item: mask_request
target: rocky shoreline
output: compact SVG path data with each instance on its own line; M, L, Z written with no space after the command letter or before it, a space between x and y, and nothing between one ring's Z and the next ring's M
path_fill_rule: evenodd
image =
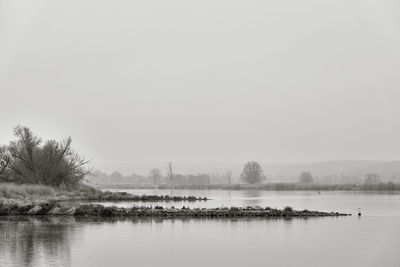
M10 201L6 202L0 202L0 216L18 216L22 215L35 216L44 216L48 215L55 216L68 215L72 216L103 217L112 217L163 218L276 218L283 217L287 218L294 217L307 217L350 216L350 214L335 212L325 212L304 210L300 211L296 211L289 207L282 209L275 209L267 207L248 207L244 208L240 207L222 208L189 208L183 207L180 209L170 208L166 208L159 206L152 207L144 206L137 206L130 208L122 208L114 206L108 207L98 204L65 204L57 202L52 202L22 203Z

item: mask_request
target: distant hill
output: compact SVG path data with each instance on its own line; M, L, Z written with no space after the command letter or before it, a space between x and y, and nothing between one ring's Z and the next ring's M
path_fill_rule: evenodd
M348 161L330 161L310 163L288 164L262 164L264 172L270 176L271 180L278 181L290 181L297 180L298 175L303 171L310 171L314 177L321 177L321 181L327 181L322 178L332 177L331 182L343 183L348 182L359 182L363 181L365 175L369 173L376 173L381 177L383 181L387 180L400 181L400 161L393 161L389 162L385 161L363 160L350 160Z
M358 172L363 169L367 168L371 166L377 166L386 162L381 161L356 160L350 160L346 161L328 161L308 163L299 163L277 164L263 164L264 171L269 174L274 175L297 175L303 171L309 171L316 175L326 175L346 173L351 173Z
M400 161L392 161L390 162L381 162L376 164L372 164L356 170L357 171L364 174L369 173L375 173L386 176L390 176L394 174L399 174L400 172Z

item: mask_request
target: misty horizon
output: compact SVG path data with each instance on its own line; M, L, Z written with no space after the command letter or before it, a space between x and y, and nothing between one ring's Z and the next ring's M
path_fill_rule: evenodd
M374 172L374 167L380 168L379 172L400 174L400 161L361 160L345 160L343 161L331 161L309 162L296 162L278 163L258 161L267 175L289 174L291 175L300 174L301 171L311 171L318 175L325 175L364 172L363 168L373 168L370 172ZM175 173L184 174L215 174L224 175L228 171L233 171L233 174L237 176L242 172L243 166L249 161L241 162L216 162L187 162L171 162ZM165 173L168 166L168 162L125 162L113 163L110 162L106 163L100 163L92 167L96 170L110 174L114 172L118 172L124 175L138 174L143 175L148 175L149 171L155 168L160 169L162 173Z
M398 119L400 92L400 53L398 3L391 1L342 1L320 4L313 0L245 4L239 1L204 2L191 5L182 1L174 0L167 3L158 0L157 4L125 2L110 7L107 1L83 1L64 4L49 1L29 2L0 2L0 91L2 120L0 143L7 143L12 137L12 128L18 124L27 126L43 138L60 140L68 136L73 137L73 147L95 164L103 162L130 162L223 161L302 162L359 159L400 160L400 123Z

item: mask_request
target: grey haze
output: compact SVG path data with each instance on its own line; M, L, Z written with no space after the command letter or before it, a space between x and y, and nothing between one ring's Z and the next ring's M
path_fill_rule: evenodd
M266 162L298 162L357 159L372 160L395 160L400 158L400 75L400 1L348 0L221 1L106 1L102 0L58 1L0 1L0 143L6 143L11 139L12 128L17 124L27 125L44 138L62 138L71 135L80 153L92 159L95 165L115 163L186 161L192 162L215 161L240 162L255 160Z

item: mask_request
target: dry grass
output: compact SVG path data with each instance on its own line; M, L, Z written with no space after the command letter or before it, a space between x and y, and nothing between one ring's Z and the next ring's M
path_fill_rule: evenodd
M0 183L0 198L11 199L41 199L56 196L56 190L49 186L42 185L22 184L4 183Z
M72 191L67 191L44 185L24 184L4 183L0 183L0 202L6 200L39 201L147 201L151 202L164 201L204 201L208 198L189 196L184 197L180 196L146 195L135 195L124 192L111 192L107 191L105 192L83 184L78 188Z

